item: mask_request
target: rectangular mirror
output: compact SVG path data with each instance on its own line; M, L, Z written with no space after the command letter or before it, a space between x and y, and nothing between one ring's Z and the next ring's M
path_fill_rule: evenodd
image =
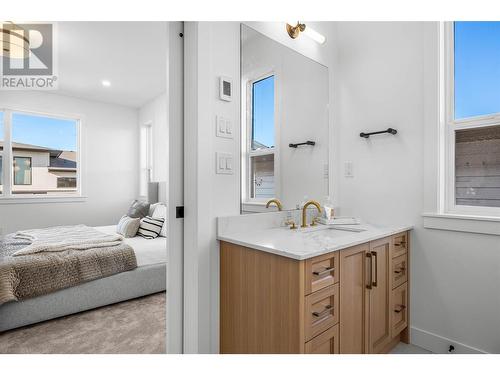
M328 166L329 150L329 128L328 121L329 85L328 68L273 40L245 25L241 25L241 110L242 118L241 171L241 213L265 212L277 209L276 204L266 209L266 203L272 199L277 199L282 203L283 209L295 209L306 199L324 200L329 190Z

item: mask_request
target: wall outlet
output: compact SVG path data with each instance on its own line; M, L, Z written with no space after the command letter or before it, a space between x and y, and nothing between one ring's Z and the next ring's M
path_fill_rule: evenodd
M352 161L346 161L344 164L344 176L347 177L354 177L353 170L353 165Z

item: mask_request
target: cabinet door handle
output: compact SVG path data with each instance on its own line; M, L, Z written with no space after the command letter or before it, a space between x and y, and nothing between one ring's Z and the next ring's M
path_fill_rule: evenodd
M324 315L333 310L333 306L329 305L327 305L323 311L319 312L312 312L312 315L316 317L320 317Z
M399 269L394 271L394 273L398 274L401 273L407 269L404 267L400 268Z
M367 285L366 286L367 289L372 289L372 272L373 274L372 268L373 266L372 255L369 251L367 254L366 252L366 258L369 259L369 268L370 272Z
M372 285L376 287L378 282L378 263L377 252L373 251L371 253L373 257L375 266L375 281L372 281Z
M323 275L331 273L334 269L334 267L328 267L321 271L313 271L312 273L316 276L323 276Z
M403 311L406 307L405 305L399 305L399 308L394 309L395 314L396 313L399 313Z

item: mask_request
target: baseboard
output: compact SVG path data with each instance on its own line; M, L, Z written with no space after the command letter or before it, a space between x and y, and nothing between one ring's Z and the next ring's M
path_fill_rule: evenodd
M437 354L449 354L448 350L450 345L454 345L454 350L452 354L489 354L486 352L481 350L435 334L415 327L411 327L411 344L418 346Z

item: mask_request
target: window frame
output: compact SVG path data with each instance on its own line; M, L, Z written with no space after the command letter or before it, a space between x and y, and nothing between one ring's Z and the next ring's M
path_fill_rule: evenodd
M252 187L251 170L251 158L257 156L274 155L274 194L273 198L280 197L280 167L279 147L280 141L278 104L279 98L279 76L275 69L267 69L263 72L250 74L242 86L244 93L242 102L245 108L242 113L245 118L242 122L245 127L242 138L243 147L242 164L242 204L255 205L265 205L270 198L251 198ZM252 150L253 116L253 84L270 77L274 75L274 148L270 149L266 149Z
M86 199L84 195L84 185L83 176L84 166L82 162L83 158L83 132L82 130L84 117L81 115L53 113L23 108L6 106L7 107L0 107L0 112L4 113L4 132L3 137L4 146L2 158L3 166L3 191L0 195L0 204L31 203L38 203L67 202L80 201ZM63 195L53 194L49 195L39 194L24 194L20 193L12 194L12 188L14 185L14 173L12 145L12 114L14 113L65 120L71 120L76 122L76 138L77 152L76 161L77 165L76 172L77 186L75 194L67 195Z
M443 39L443 66L441 67L444 80L441 82L442 86L442 100L445 104L441 109L441 132L443 141L441 167L444 173L440 178L441 184L440 195L441 209L444 213L453 214L473 215L484 217L500 217L500 207L471 206L465 205L457 205L455 197L455 141L455 132L459 130L471 129L495 126L500 126L500 112L486 115L475 116L456 120L454 110L455 102L454 89L455 85L454 80L454 22L444 22Z

